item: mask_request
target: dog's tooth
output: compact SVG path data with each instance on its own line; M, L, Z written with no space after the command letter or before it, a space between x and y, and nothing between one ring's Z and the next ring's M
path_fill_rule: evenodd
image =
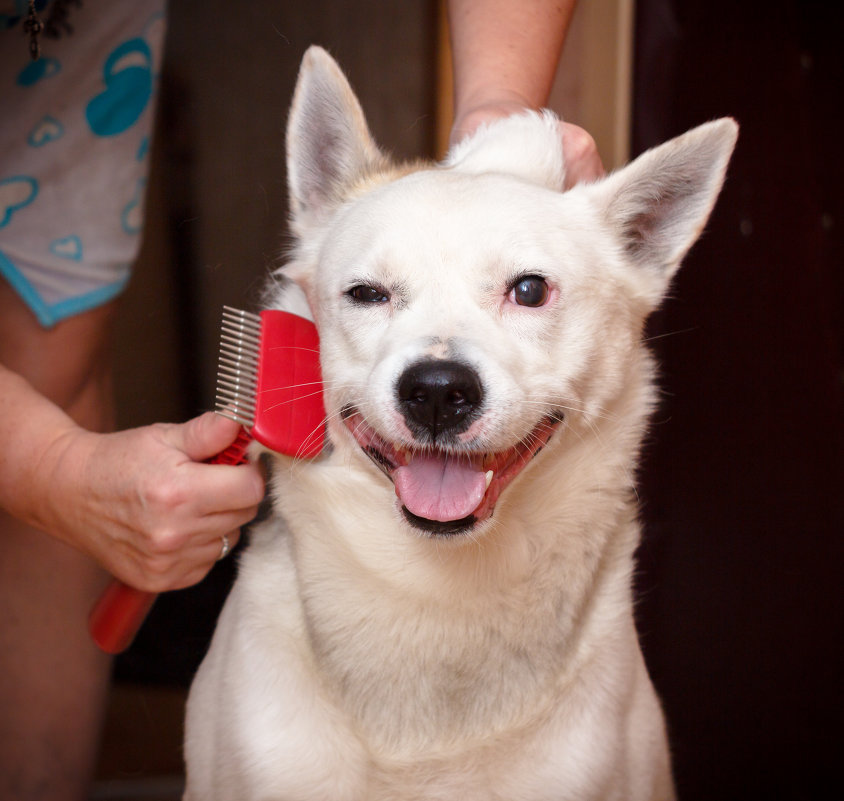
M494 475L494 473L492 470L488 470L485 475L486 481L486 488L489 488L490 485Z

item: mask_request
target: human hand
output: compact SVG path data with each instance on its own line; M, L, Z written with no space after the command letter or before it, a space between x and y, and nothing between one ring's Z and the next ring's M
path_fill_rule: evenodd
M561 121L559 125L565 163L565 189L569 189L577 183L595 181L606 174L594 139L586 130L576 125ZM481 125L514 114L522 113L529 109L526 105L516 100L493 103L489 103L473 108L457 117L452 128L451 144L455 144L473 133Z
M49 482L48 500L36 524L93 557L116 577L141 590L157 592L182 588L197 583L207 574L221 553L221 538L226 534L232 547L239 539L239 527L254 517L264 492L264 482L256 465L210 465L203 462L226 448L237 437L238 424L209 412L182 425L158 424L112 434L95 434L76 428L63 433L44 458L44 480Z

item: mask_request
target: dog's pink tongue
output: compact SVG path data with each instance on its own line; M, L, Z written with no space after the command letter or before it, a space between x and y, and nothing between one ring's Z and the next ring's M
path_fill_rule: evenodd
M443 522L458 520L468 516L479 506L486 489L485 474L472 466L468 460L450 456L416 455L408 465L399 467L394 474L396 492L404 505L412 514L431 520Z

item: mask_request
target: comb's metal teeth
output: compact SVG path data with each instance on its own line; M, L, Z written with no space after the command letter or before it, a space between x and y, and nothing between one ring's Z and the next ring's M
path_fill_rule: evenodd
M216 409L226 411L229 416L238 418L247 422L250 427L254 424L254 410L238 406L231 403L226 403L224 399L221 399L216 405Z
M260 322L256 322L248 318L230 315L224 313L222 320L222 325L237 328L242 328L254 332L258 332L261 330L261 326Z
M240 407L249 409L250 413L254 413L255 405L250 399L237 392L225 387L217 386L216 402L225 402L230 405L236 405Z
M220 338L220 348L235 353L241 353L252 358L257 358L260 351L260 344L258 341L252 342L247 341L240 337L232 336L222 331Z
M242 363L245 365L254 367L256 370L259 360L257 354L250 351L236 348L229 344L222 343L220 347L220 352L222 356L232 361Z
M250 323L246 323L240 320L224 318L221 327L223 331L230 331L240 336L256 338L260 337L260 326L256 326Z
M254 406L254 401L252 400L255 396L255 391L254 386L244 385L236 381L228 381L223 377L219 377L217 383L217 391L218 397L221 393L225 392L238 398L242 398L244 402Z
M218 370L224 370L231 373L241 374L253 378L257 378L258 366L258 361L250 358L248 359L241 358L236 354L230 354L222 350L218 363Z
M257 360L260 350L259 346L244 341L240 339L221 334L220 341L220 351L236 358L245 358L251 360Z
M258 378L256 370L244 370L232 365L222 363L218 365L218 377L224 376L229 380L240 382L251 387L251 391L257 390L257 380Z
M259 329L261 324L261 320L259 316L247 312L234 310L224 306L223 319L235 321L239 324L250 326Z
M232 410L254 418L255 410L254 405L244 401L224 391L218 393L216 401L218 405L223 405Z
M254 417L255 408L252 405L240 402L235 398L231 398L227 397L224 391L217 399L217 405L225 407L234 413L249 417Z
M218 365L218 375L225 375L235 380L241 380L245 383L257 384L258 375L257 370L250 367L250 369L244 369L242 365L220 362Z
M248 320L226 316L223 316L221 327L228 328L240 331L241 330L255 335L260 334L261 328L260 324L256 324Z
M234 394L227 390L218 388L216 403L239 413L253 417L255 412L255 408L254 404Z
M220 344L221 348L225 347L236 352L242 352L256 358L260 351L260 342L257 338L253 340L232 332L222 331L220 338Z
M226 337L221 337L220 346L220 352L233 359L239 359L244 361L257 363L259 353L259 349L243 345L242 342Z
M220 347L221 357L228 359L230 361L257 369L258 361L258 357L249 352L235 349L226 345Z
M227 306L223 306L223 316L242 320L246 323L250 323L259 329L261 325L261 315Z
M255 377L246 375L239 373L228 372L224 370L219 370L217 376L218 382L227 382L231 385L235 385L243 388L243 390L253 396L257 390L257 382Z
M257 344L260 338L260 330L257 330L238 325L235 325L224 321L221 327L222 334L228 334L240 341L252 344Z
M217 390L217 402L224 402L228 405L235 405L241 408L250 410L250 414L254 413L255 408L255 404L250 397L239 394L237 391L224 387L218 385Z
M227 400L232 400L244 406L255 407L255 391L249 388L244 388L238 385L223 381L218 381L216 386L217 398L218 402L224 395Z
M255 395L255 383L240 381L237 376L227 376L223 374L218 374L217 385L222 388L226 388L242 392L245 398L253 399Z
M225 389L219 389L216 400L217 404L221 404L241 412L250 416L254 416L255 409L255 405L248 400L238 396Z
M261 320L259 315L225 306L223 310L218 365L216 393L216 412L248 428L254 426L260 348Z
M259 314L254 313L228 306L223 306L223 316L239 319L249 322L259 327L261 323L261 318Z
M239 351L257 356L261 349L261 342L257 339L251 339L248 337L240 336L224 331L220 335L220 348L224 345Z
M222 369L218 371L217 378L218 386L223 386L241 391L248 397L253 398L257 389L257 381L254 376L228 371Z
M232 420L247 428L251 428L254 424L254 418L242 415L229 407L218 403L216 407L217 414Z
M238 352L225 347L221 347L218 365L223 364L230 365L235 369L248 373L253 374L257 373L257 369L259 362L258 358L248 353Z
M249 330L255 333L260 333L261 329L261 318L257 315L232 309L226 306L222 316L223 326L230 326L239 329Z
M217 378L217 389L224 390L239 394L244 400L254 404L255 388L247 384L243 384L236 380L232 381L228 380L224 375Z
M216 403L216 410L223 412L232 419L237 419L250 427L254 425L254 413L250 410L224 403Z

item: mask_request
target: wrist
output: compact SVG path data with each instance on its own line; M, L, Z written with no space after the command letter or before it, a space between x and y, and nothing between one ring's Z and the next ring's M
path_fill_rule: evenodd
M38 459L33 463L27 484L22 517L29 524L67 542L71 539L66 534L75 527L72 519L79 500L86 493L85 478L88 468L90 454L93 450L97 436L68 420L65 424L53 429Z
M488 96L479 95L469 101L458 103L456 109L450 139L452 145L471 135L482 125L509 116L531 110L538 110L538 106L532 103L524 97L515 93L500 93Z

